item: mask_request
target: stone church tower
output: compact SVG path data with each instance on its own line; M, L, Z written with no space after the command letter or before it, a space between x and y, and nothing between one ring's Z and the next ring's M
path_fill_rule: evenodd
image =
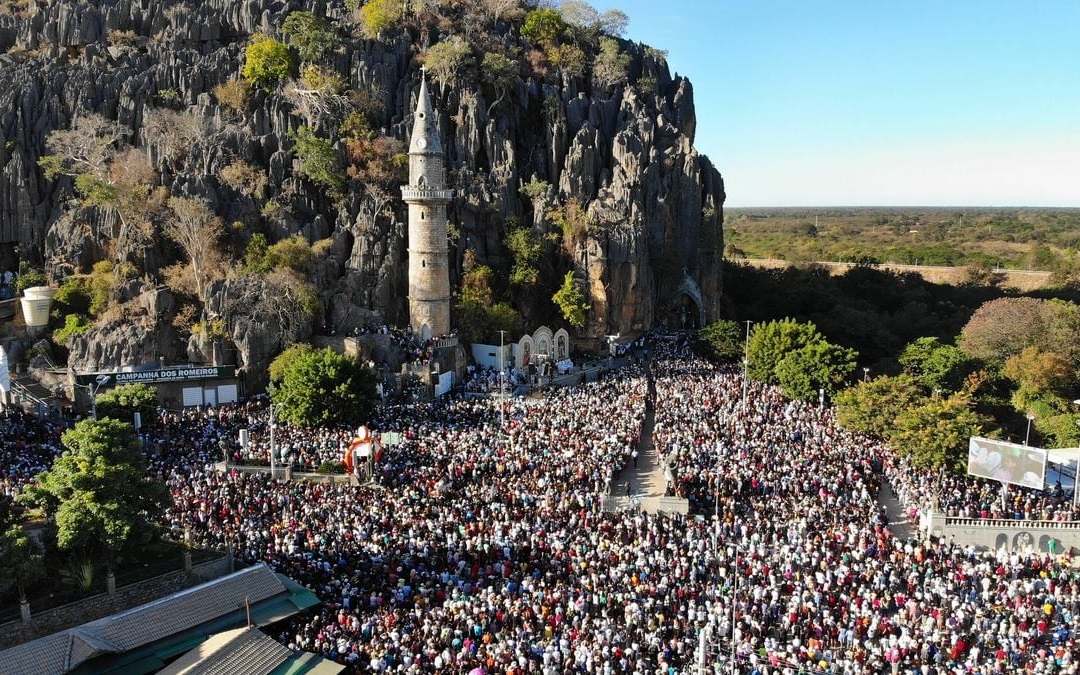
M408 205L408 238L409 318L412 331L423 339L448 334L450 330L450 295L448 261L447 206L452 197L452 190L446 188L443 151L436 118L429 99L423 70L409 149L409 184L402 187L402 198Z

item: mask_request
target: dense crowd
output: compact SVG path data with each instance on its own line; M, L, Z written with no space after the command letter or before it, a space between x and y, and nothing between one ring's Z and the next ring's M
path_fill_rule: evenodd
M10 496L16 495L42 471L48 468L61 450L60 435L63 429L62 424L54 420L41 422L35 417L13 407L9 407L0 411L0 493Z
M175 500L166 520L202 546L229 546L244 561L263 561L309 586L324 600L321 608L276 629L275 636L291 648L320 653L358 673L690 673L700 664L725 673L733 653L740 673L760 675L895 673L1079 673L1080 573L1068 559L1028 550L977 551L946 541L894 536L879 496L889 486L917 511L933 500L965 507L981 500L980 482L918 474L875 441L839 429L827 407L785 400L774 388L751 384L746 398L740 373L694 359L684 338L669 336L639 346L653 357L584 385L509 402L504 426L493 399L384 406L370 425L377 432L398 431L402 443L386 449L372 485L271 481L265 474L214 471L209 464L226 452L236 459L256 459L268 452L268 406L263 399L203 412L168 413L146 437L153 470L165 478ZM650 411L657 454L669 471L671 492L688 498L691 515L671 517L604 510L602 496L631 457ZM313 466L339 456L353 429L311 431L277 428L274 439L285 460ZM244 451L235 444L240 428L248 428L252 444ZM1017 504L1056 497L1016 492Z

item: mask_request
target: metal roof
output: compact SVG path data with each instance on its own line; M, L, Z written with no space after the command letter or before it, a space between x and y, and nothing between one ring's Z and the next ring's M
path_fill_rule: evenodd
M185 631L243 608L247 597L253 603L290 592L272 570L263 563L108 617L91 622L5 650L0 652L0 675L57 675L74 669L92 658L105 654L120 654Z

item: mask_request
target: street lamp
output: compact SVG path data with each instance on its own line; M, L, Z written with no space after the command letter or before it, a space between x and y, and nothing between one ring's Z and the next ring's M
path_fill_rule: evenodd
M275 473L275 455L276 451L275 444L275 409L273 404L270 405L269 430L269 439L270 447L269 451L270 459L270 469L271 479L274 480L276 476Z
M1035 415L1030 413L1026 413L1027 423L1027 427L1025 437L1024 446L1029 445L1030 434L1031 430L1032 422L1035 418Z
M507 330L499 330L500 336L499 365L499 395L500 417L500 426L505 429L505 394L503 382L503 371L505 363L504 354L504 337Z
M93 385L75 383L73 387L80 388L78 387L84 388L89 392L91 405L91 415L92 419L97 420L96 403L96 393L105 381L100 377L95 379Z
M865 367L863 368L864 376L864 382L868 381L868 377L870 369L869 367Z
M747 320L744 347L743 372L743 386L742 403L743 411L745 412L747 406L748 390L748 362L749 364L748 354L750 328L753 321Z

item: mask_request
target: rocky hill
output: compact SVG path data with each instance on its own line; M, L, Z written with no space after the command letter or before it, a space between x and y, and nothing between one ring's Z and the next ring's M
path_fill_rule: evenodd
M661 321L714 320L719 312L723 190L720 174L693 146L697 118L690 81L669 72L663 52L621 39L620 15L568 1L559 13L510 0L296 2L0 0L0 268L20 263L42 268L54 286L81 279L88 296L105 286L88 327L65 338L75 368L90 370L165 358L208 360L215 341L237 350L238 363L251 379L284 344L317 333L346 332L367 321L405 322L407 247L400 157L424 64L427 69L456 199L450 207L452 287L474 284L478 265L491 268L489 299L508 303L526 325L565 323L550 298L571 271L590 307L581 338L637 333ZM74 300L59 313L84 310Z

